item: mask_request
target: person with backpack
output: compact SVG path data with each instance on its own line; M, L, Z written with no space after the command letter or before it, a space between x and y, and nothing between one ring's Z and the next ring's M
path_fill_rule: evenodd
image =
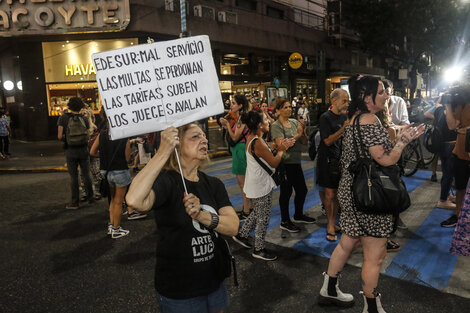
M58 121L58 139L64 142L64 146L68 172L71 179L71 202L66 205L66 209L79 209L79 178L78 167L79 165L83 173L86 193L89 204L94 203L94 197L91 177L90 172L90 165L88 145L89 121L84 116L80 114L80 110L84 107L83 101L77 97L71 97L68 103L68 108L70 112L62 115Z
M440 197L436 207L446 209L455 209L457 205L448 199L454 176L454 159L452 152L455 142L457 136L455 131L449 130L446 120L446 107L442 106L441 102L441 98L439 98L435 107L429 110L425 114L425 116L430 116L434 118L433 125L433 129L426 141L426 147L430 152L437 153L441 161L442 172Z
M270 130L269 122L263 111L254 110L242 115L242 122L247 125L250 131L246 148L247 167L245 180L244 191L248 198L252 199L253 207L253 212L240 229L238 234L232 237L235 242L248 249L253 248L248 239L253 228L255 232L254 248L252 253L252 257L267 261L274 261L278 257L265 249L265 238L267 229L269 224L272 201L273 189L277 186L271 175L280 164L284 153L287 149L294 145L295 140L291 138L282 140L275 151L273 143L273 148L263 139L263 135Z

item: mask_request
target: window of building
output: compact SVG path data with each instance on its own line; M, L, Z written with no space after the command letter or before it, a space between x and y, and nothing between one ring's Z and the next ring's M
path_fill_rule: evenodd
M275 18L282 19L284 18L284 11L273 7L267 6L267 16Z
M236 0L236 6L238 6L238 7L254 11L256 11L257 7L257 1L249 0Z
M221 58L220 70L222 75L237 75L246 76L250 75L250 66L248 57L235 54L226 54Z
M359 64L359 56L357 52L353 52L351 55L351 65L356 66L360 65Z

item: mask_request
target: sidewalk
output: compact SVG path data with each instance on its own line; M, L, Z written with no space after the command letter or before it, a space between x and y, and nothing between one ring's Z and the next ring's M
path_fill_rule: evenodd
M41 141L31 141L11 140L10 147L11 156L4 160L0 160L0 174L32 172L42 172L46 173L57 172L66 172L67 170L65 157L62 142L57 140ZM215 139L219 137L215 133L213 137L216 144L212 145L209 153L209 158L214 158L228 155L227 149L217 147L221 145L221 140ZM212 149L214 147L217 149Z
M66 171L64 151L62 148L62 143L57 140L32 142L17 140L11 140L10 147L11 156L7 159L0 161L0 174L10 173L33 172L55 172Z

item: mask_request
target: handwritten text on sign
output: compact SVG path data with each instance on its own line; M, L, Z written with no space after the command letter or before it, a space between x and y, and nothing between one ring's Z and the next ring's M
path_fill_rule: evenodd
M211 116L223 113L223 106L217 77L208 36L197 36L175 40L141 45L93 54L92 57L96 71L97 82L103 105L107 115L112 140L162 130L170 126L176 127Z

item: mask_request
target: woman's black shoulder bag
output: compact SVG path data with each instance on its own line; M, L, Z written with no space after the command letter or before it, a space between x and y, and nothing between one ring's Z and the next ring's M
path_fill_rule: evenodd
M283 182L287 180L286 170L284 165L281 160L278 166L275 170L274 172L263 162L259 159L259 158L255 153L254 149L254 145L255 141L259 138L254 138L252 142L251 143L251 151L252 155L257 162L273 179L277 186L281 185ZM269 145L267 143L268 147L269 149Z
M213 229L206 229L210 232L211 239L215 246L214 251L214 259L216 274L219 279L224 280L232 275L232 267L233 269L233 273L234 285L238 287L238 280L236 266L236 261L231 253L230 248L228 242L224 239L220 233L216 233ZM207 186L210 186L209 181L205 174L201 172L200 178L201 177L203 178Z
M351 163L348 168L353 176L352 191L355 203L356 209L361 212L371 214L391 214L396 217L410 206L410 198L405 185L400 176L400 170L397 165L387 166L382 166L375 162L372 158L368 158L364 150L359 120L361 115L360 113L356 118L353 125L353 143L356 156L356 160ZM359 144L356 140L357 136L359 139Z

